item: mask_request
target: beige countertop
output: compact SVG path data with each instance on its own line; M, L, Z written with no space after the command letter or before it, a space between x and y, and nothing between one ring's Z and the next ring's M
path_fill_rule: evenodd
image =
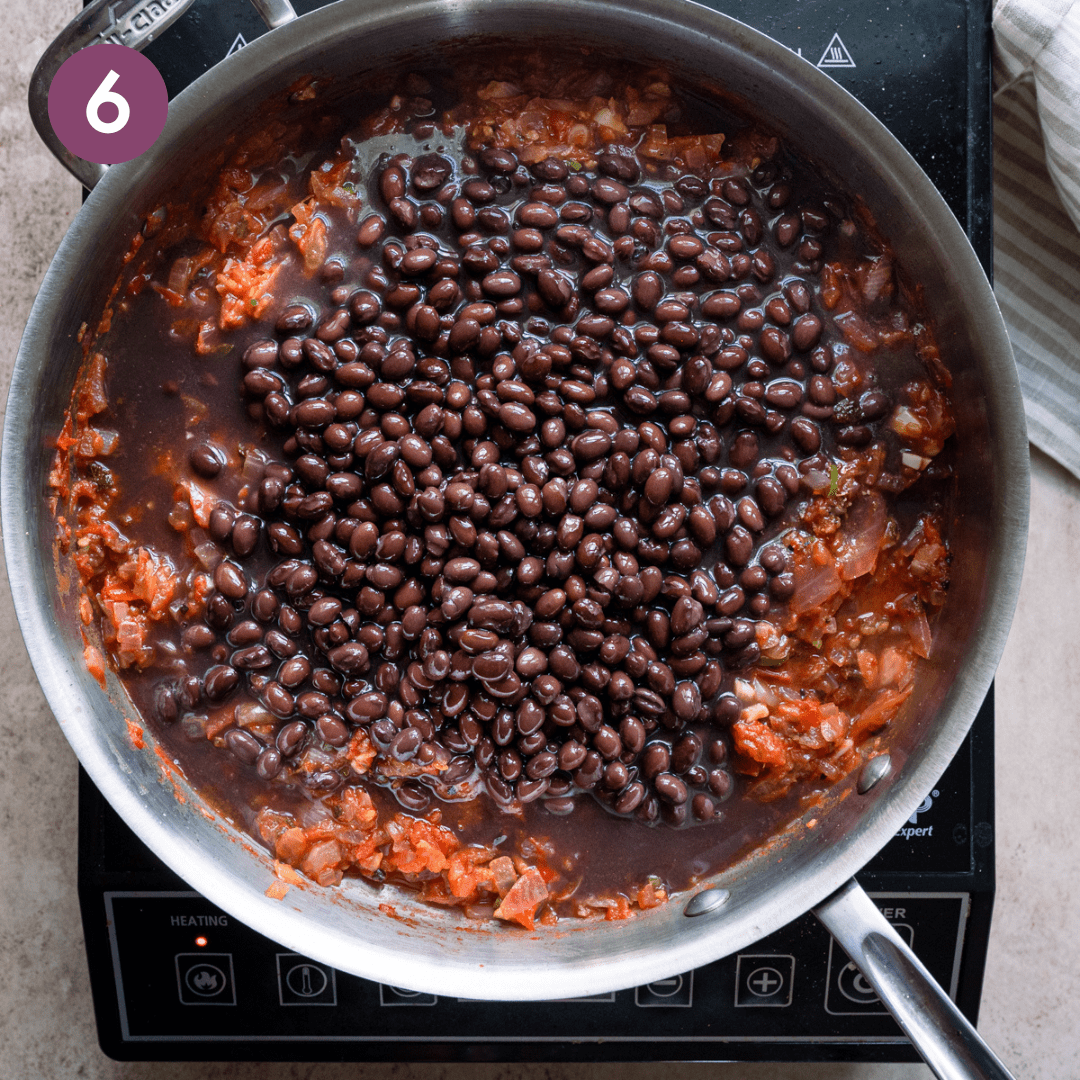
M1033 454L1032 528L1019 607L997 678L997 894L979 1028L1017 1077L1029 1080L1080 1077L1080 896L1080 800L1076 796L1080 766L1080 661L1077 619L1080 603L1080 482L1036 450ZM47 707L19 636L6 579L0 576L0 846L0 1078L55 1080L69 1077L192 1080L197 1077L327 1080L346 1076L416 1080L522 1078L526 1080L635 1080L719 1078L754 1080L912 1080L931 1076L923 1065L729 1065L545 1066L115 1064L97 1046L76 891L75 760ZM78 5L70 0L25 0L10 23L0 65L0 235L5 240L0 276L0 398L5 395L21 331L47 264L79 207L79 186L53 161L34 133L25 108L25 87L37 57Z

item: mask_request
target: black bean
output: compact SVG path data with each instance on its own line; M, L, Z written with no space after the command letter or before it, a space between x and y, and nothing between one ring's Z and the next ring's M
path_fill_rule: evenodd
M162 684L157 687L154 697L154 707L157 717L164 723L168 724L173 722L178 718L180 711L173 686L166 684Z
M288 333L305 330L313 324L314 316L312 312L305 304L294 304L285 308L280 315L276 323L276 329L282 333Z
M890 400L887 394L879 390L871 390L863 393L859 399L859 406L863 419L872 420L878 419L890 411Z
M228 730L224 736L225 745L235 757L245 764L252 765L258 760L263 750L262 744L249 732L234 728Z
M425 810L430 804L431 796L420 784L412 781L406 781L394 790L394 794L398 802L407 809L417 812Z
M310 661L301 656L295 656L285 661L278 670L277 679L285 688L293 689L299 686L310 677L312 669Z
M840 428L836 434L837 443L843 446L850 446L855 447L864 446L870 442L873 436L872 431L867 425L848 425Z
M223 454L219 448L210 443L200 443L190 452L189 459L194 470L202 477L212 479L219 475L224 464Z
M753 540L749 532L741 525L735 525L730 529L725 540L725 547L728 560L735 566L744 566L749 562L753 549Z
M241 671L251 671L260 670L272 665L274 660L268 648L262 645L254 645L247 648L240 649L234 652L230 659L231 665Z
M738 501L736 509L738 517L748 528L758 532L764 528L765 521L760 509L753 498L746 496Z
M803 452L807 454L815 454L821 446L821 438L820 433L814 421L806 417L796 417L791 422L790 429L792 438Z
M608 760L615 758L622 750L622 743L617 732L606 724L600 726L593 736L594 745L604 758Z
M316 721L315 728L320 738L329 745L336 747L344 746L349 740L349 730L341 718L331 713L327 713L320 716Z
M646 794L645 786L638 781L633 781L620 792L614 804L614 809L621 814L631 814L640 806Z
M207 697L213 701L221 700L234 690L239 685L240 679L238 671L232 666L219 664L209 669L204 678L204 689Z
M490 296L502 299L514 296L520 291L522 284L520 277L511 270L501 270L490 274L483 278L481 285L484 292Z
M696 719L701 710L701 698L700 691L696 683L688 681L677 684L675 692L672 707L676 715L680 720L689 721ZM675 771L683 771L677 767Z
M421 732L416 728L409 727L395 735L390 744L390 752L397 761L407 761L413 759L423 740Z
M835 387L830 379L823 375L813 375L810 380L808 386L808 396L811 403L820 406L832 406L836 399Z
M256 761L256 770L260 778L264 780L272 780L282 769L282 753L275 747L267 747L261 751Z
M489 203L495 200L497 193L494 188L488 181L477 178L466 181L461 188L463 196L475 204Z
M629 783L631 775L626 765L618 760L607 762L603 770L602 785L610 791L618 792L625 788Z
M738 649L753 641L756 633L755 624L749 620L743 619L735 619L731 628L724 636L724 645L730 649Z
M305 740L309 730L306 724L300 719L284 724L276 736L275 744L283 757L288 758L298 752Z
M653 787L659 797L665 802L673 806L684 804L689 794L685 784L679 778L668 772L662 772L653 778Z
M558 766L565 771L571 772L578 768L584 762L587 752L585 747L578 741L571 739L562 744L558 754Z
M820 319L815 315L807 313L800 316L794 323L791 333L791 339L796 349L802 352L808 351L816 347L821 337L823 330L823 326Z
M453 171L453 166L451 162L437 154L427 154L417 158L411 171L412 184L418 191L427 192L439 187L450 177Z
M211 628L202 624L193 624L185 629L181 639L183 647L188 650L207 648L215 643L216 636Z
M771 477L765 477L758 481L755 489L757 500L764 512L771 517L775 517L782 512L786 504L787 494L782 484L777 480Z
M261 532L261 524L259 519L247 514L241 514L232 525L231 540L234 551L239 557L245 557L255 551Z
M342 644L332 650L328 655L329 659L335 670L347 675L360 673L365 670L369 662L369 655L368 650L362 643L355 641Z
M722 799L728 796L732 788L732 779L729 773L722 769L717 768L710 771L708 775L708 785L713 794Z
M646 777L652 779L666 771L670 764L670 749L666 743L660 742L653 742L646 746L642 760L642 769Z

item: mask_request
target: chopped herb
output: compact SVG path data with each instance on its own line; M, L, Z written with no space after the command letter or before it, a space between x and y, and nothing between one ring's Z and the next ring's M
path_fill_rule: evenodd
M355 195L357 191L356 185L352 181L348 181L341 184L342 190L351 195Z
M583 167L581 163L574 160L568 160L566 163L571 170L575 172L581 171Z
M836 493L838 488L839 472L837 465L834 461L830 461L830 484L828 492L828 497L833 497Z

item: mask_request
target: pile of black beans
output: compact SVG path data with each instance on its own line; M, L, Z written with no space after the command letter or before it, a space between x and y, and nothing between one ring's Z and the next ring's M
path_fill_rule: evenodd
M822 440L864 445L889 404L882 393L834 418L833 358L816 295L826 246L839 221L834 205L796 192L791 168L778 159L718 181L687 175L644 176L635 154L612 146L591 170L551 158L526 168L507 150L486 150L460 163L438 153L389 159L373 171L357 225L335 224L326 262L304 296L281 313L274 336L253 341L242 354L248 414L282 439L282 459L266 466L244 507L217 506L209 530L230 554L217 565L205 620L184 631L187 648L212 648L215 663L188 693L219 703L246 690L278 720L273 742L239 725L225 734L225 745L262 777L329 793L347 781L348 769L294 769L306 746L344 747L361 726L386 760L417 766L392 783L395 795L409 809L486 792L503 809L542 798L551 812L567 813L579 792L591 792L615 813L676 825L713 819L732 786L724 729L739 715L731 676L760 658L755 624L794 592L789 551L775 538L790 523L807 469L827 467ZM221 467L211 448L200 447L191 465L207 476ZM175 713L184 690L170 684L158 693L164 713Z

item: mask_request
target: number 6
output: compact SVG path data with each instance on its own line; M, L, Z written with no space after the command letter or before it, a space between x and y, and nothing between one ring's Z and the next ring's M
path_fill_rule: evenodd
M110 70L91 96L86 107L86 117L92 128L103 134L112 134L124 128L130 117L130 107L125 97L111 90L120 75L114 70ZM112 103L118 110L118 116L112 121L103 121L100 116L101 105Z

